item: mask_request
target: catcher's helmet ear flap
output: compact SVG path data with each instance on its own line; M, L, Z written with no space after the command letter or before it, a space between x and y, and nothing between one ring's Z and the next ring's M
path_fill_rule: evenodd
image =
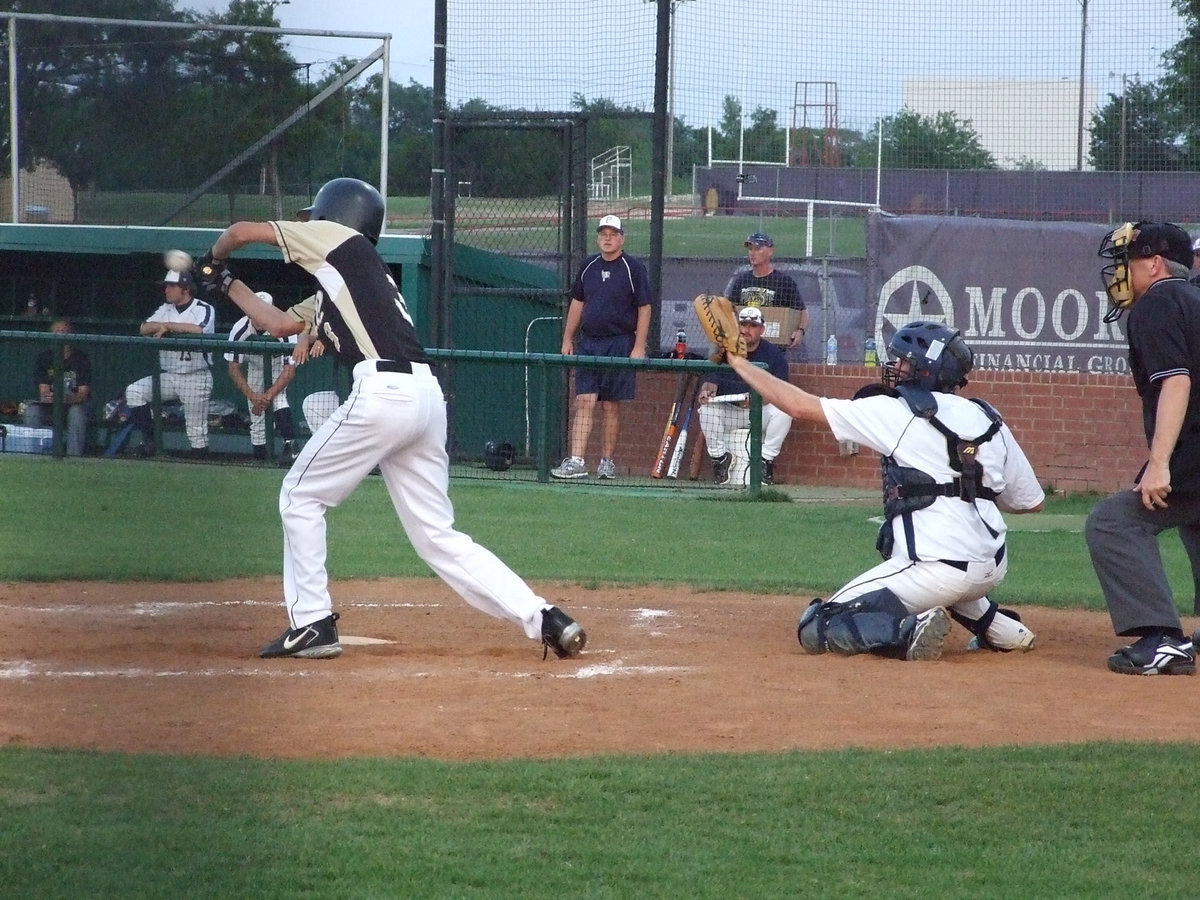
M322 186L310 206L299 211L298 216L301 221L318 220L334 221L353 229L367 237L373 244L377 243L382 231L385 214L385 203L381 194L374 187L359 179L343 177L331 180Z
M912 322L898 329L889 342L887 349L890 359L884 367L883 380L886 385L912 384L929 391L949 393L967 384L967 376L973 367L973 353L958 331L940 323L928 322ZM898 364L899 360L907 360L908 373L901 373Z
M495 471L506 471L512 466L515 455L513 445L507 442L488 441L485 445L484 452L485 463L488 468Z

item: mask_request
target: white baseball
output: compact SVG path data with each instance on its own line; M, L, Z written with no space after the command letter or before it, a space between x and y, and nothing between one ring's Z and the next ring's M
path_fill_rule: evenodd
M163 258L164 264L170 271L183 272L190 271L193 267L193 259L191 255L184 251L176 249L165 251Z

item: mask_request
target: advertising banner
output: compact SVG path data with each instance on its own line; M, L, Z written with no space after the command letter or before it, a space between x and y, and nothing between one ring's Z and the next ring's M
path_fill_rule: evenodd
M884 348L896 329L913 320L937 321L959 329L974 351L976 369L1125 375L1129 371L1123 319L1109 325L1102 321L1110 306L1099 275L1103 261L1096 255L1103 238L1115 225L1034 222L962 217L872 215L867 219L868 297L877 345Z

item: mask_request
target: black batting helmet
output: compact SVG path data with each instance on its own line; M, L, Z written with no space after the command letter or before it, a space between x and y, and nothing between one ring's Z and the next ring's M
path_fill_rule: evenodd
M967 375L973 367L973 353L958 331L943 324L931 322L911 322L897 330L887 347L889 357L894 358L884 366L884 384L912 384L929 391L949 393L967 384ZM901 359L909 361L909 371L903 378L896 368L896 361Z
M380 192L366 182L353 178L344 177L331 180L320 188L312 204L299 212L301 221L318 220L334 221L360 232L375 245L381 235L385 214L385 202Z
M486 466L495 471L506 471L512 466L515 455L513 445L507 442L488 441L485 445L484 456Z

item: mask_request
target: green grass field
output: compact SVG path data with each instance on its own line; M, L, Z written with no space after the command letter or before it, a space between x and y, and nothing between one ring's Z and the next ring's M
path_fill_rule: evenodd
M1189 866L1199 816L1189 789L1195 746L1113 744L1053 747L634 757L454 764L415 759L371 759L318 763L4 749L0 755L0 882L12 897L746 897L1194 897L1196 877ZM670 495L471 484L451 486L460 525L529 578L598 583L671 583L795 593L828 590L872 561L875 506L863 503L756 503ZM0 530L2 591L25 579L203 579L278 574L277 470L120 461L0 457L6 496ZM997 600L1102 609L1079 528L1094 497L1054 498L1046 515L1011 519L1012 569ZM329 518L333 577L428 575L401 535L379 479L369 479ZM1190 607L1190 576L1176 538L1164 537L1164 554L1184 606ZM397 538L364 546L354 536L390 528ZM184 538L202 557L182 560L178 548ZM767 553L736 552L751 536ZM321 743L321 724L296 739Z
M663 254L667 257L742 256L742 243L751 231L766 231L774 237L779 260L806 256L808 230L804 208L786 209L778 216L704 216L697 210L674 206L664 221ZM463 199L456 210L456 241L481 249L496 251L557 251L559 244L557 221L559 203L555 198L505 199ZM145 192L129 194L83 193L78 201L80 224L134 224L157 225L185 199L183 194ZM270 196L239 193L232 205L224 195L204 196L169 224L221 228L238 219L265 220L275 217ZM833 216L818 209L813 225L812 251L814 256L865 257L865 218ZM429 197L392 197L388 199L388 228L392 233L429 234L431 207ZM636 256L648 256L650 239L649 198L636 198L615 211L624 218L627 236L626 250ZM305 196L287 196L282 201L285 218L310 202Z

